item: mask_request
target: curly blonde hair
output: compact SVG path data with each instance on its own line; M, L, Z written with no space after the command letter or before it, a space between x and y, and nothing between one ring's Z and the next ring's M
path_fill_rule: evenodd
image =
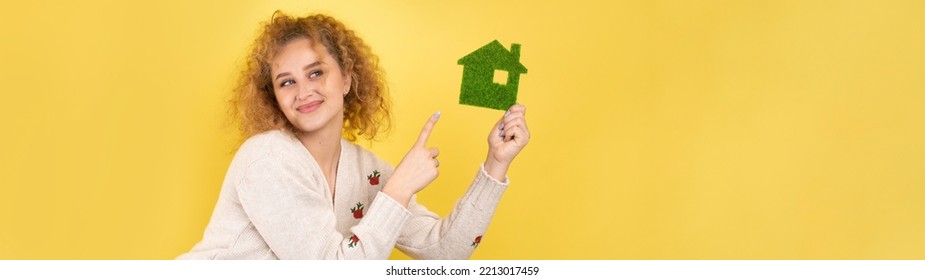
M244 139L269 130L282 129L290 132L295 135L297 130L288 120L280 109L276 99L271 78L271 61L282 46L295 39L305 38L324 45L346 75L350 75L352 79L351 87L344 101L344 127L343 136L350 141L356 141L360 135L369 140L375 140L378 133L388 131L391 125L390 106L384 74L378 63L378 58L357 34L332 17L321 14L315 14L304 17L295 17L276 10L269 21L263 23L261 31L251 47L233 92L230 109L233 120L237 122L240 131Z

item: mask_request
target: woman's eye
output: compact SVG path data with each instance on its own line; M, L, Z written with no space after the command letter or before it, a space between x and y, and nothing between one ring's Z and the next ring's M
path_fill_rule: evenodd
M323 71L315 71L311 73L310 73L309 77L312 78L318 77L322 75L323 75Z
M290 85L296 83L292 80L287 80L283 81L280 85L280 87L282 87Z

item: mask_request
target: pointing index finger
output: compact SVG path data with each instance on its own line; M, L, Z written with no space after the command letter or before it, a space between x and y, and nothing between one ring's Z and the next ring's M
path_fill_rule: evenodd
M439 118L442 112L437 112L428 119L423 128L415 145L421 147L425 147L431 133L435 124Z

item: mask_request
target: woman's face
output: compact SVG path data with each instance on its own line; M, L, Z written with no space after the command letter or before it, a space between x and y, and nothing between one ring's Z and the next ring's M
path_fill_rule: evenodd
M340 135L343 125L344 96L350 85L350 78L342 72L338 63L328 52L323 44L313 44L309 39L301 38L290 41L284 45L271 61L271 77L276 99L280 108L289 121L300 131L311 133L329 129Z

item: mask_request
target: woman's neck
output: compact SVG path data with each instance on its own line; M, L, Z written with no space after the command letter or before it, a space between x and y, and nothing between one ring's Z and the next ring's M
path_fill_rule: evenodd
M341 149L341 133L332 129L326 129L309 133L303 132L297 134L297 138L306 148L318 164L330 182L336 174L336 170L339 160Z

